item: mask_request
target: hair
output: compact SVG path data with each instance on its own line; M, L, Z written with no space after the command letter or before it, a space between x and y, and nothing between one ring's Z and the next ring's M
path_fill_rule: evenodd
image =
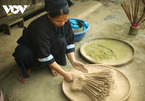
M69 14L69 10L68 6L65 7L61 9L57 10L55 10L53 11L48 13L51 18L54 18L60 15Z

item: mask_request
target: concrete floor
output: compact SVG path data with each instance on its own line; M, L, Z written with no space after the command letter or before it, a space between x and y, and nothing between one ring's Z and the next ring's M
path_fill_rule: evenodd
M123 10L120 5L120 0L99 0L99 2L103 4L100 8L96 7L99 4L97 0L74 0L76 5L72 7L70 13L70 17L79 17L89 23L91 27L84 38L80 41L75 43L76 47L76 52L75 54L77 59L85 64L90 64L86 61L80 56L79 51L80 46L85 42L97 38L114 38L122 40L132 45L136 51L135 58L132 62L122 66L114 67L126 74L130 81L132 86L132 93L127 101L145 101L145 78L144 80L145 68L144 69L145 61L145 23L139 26L139 31L137 35L130 35L128 34L130 26L129 20L127 18ZM22 84L18 82L18 77L21 73L20 67L15 63L14 59L11 55L17 45L16 43L17 39L21 36L22 29L16 26L11 27L11 35L6 35L0 32L0 63L0 88L3 92L5 97L5 101L70 101L64 95L62 90L61 85L63 78L62 76L53 77L50 73L46 67L40 69L36 69L32 71L31 76L27 84ZM44 12L24 22L26 27L31 21L40 16L46 13ZM69 71L73 68L72 67L69 62L67 66L62 67L64 70ZM83 15L86 10L87 15ZM143 5L140 7L143 8ZM83 16L78 16L81 15Z

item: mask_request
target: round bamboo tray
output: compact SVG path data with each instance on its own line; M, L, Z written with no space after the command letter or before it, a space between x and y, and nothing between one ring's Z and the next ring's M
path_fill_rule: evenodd
M92 63L97 64L103 64L113 66L118 66L126 64L130 62L134 59L135 55L135 52L133 47L129 44L123 41L117 39L107 38L100 38L84 43L80 48L80 53L83 58Z
M113 86L111 94L104 100L107 101L123 101L127 100L131 93L131 85L128 78L127 77L127 76L117 69L110 66L103 65L91 64L90 65L86 65L87 70L88 68L89 73L98 72L104 69L113 69L115 72L115 76L114 74L115 79L114 82L114 86ZM71 87L72 83L71 81L70 83L65 81L66 80L63 80L62 85L62 89L67 98L71 101L91 101L91 99L82 91L72 91ZM74 69L70 72L72 72L72 75L77 74L78 74L78 71Z

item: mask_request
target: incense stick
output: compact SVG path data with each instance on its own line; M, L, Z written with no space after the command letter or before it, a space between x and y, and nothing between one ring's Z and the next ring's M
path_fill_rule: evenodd
M133 6L133 1L131 0L131 2L130 4L128 0L127 3L125 1L121 2L121 5L128 18L130 22L133 27L137 27L142 23L145 21L145 19L143 19L143 18L145 14L145 12L142 13L141 16L140 15L138 20L139 8L139 2L140 4L139 0L135 0L135 2ZM142 0L144 4L145 4L145 0Z
M143 0L142 1L145 5L145 0Z

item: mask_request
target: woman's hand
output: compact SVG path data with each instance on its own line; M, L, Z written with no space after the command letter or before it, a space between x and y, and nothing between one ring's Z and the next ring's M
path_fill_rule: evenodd
M55 70L57 72L62 75L67 82L69 82L73 81L73 78L71 72L67 72L62 69L56 62L54 62L48 66L50 67L50 68Z
M66 82L67 81L68 82L72 82L73 80L73 78L71 72L66 72L64 76L63 76Z
M88 71L86 67L85 68L84 64L78 61L73 61L72 64L72 66L76 69L85 73L88 73Z
M76 61L74 54L74 52L71 52L67 54L67 56L69 60L74 68L85 73L88 73L88 71L86 67L85 68L84 64L78 61Z

